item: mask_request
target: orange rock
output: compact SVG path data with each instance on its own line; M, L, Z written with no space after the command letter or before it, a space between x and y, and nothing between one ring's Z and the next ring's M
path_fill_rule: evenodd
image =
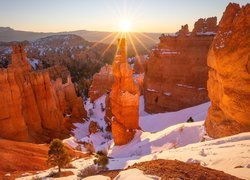
M32 72L31 67L26 59L26 54L22 45L13 45L12 64L6 69L0 69L1 73L0 74L0 107L2 111L0 113L0 124L3 128L0 129L0 137L13 140L24 141L30 141L41 142L49 140L49 138L62 137L66 135L69 131L64 127L65 122L63 114L72 114L72 118L81 118L87 115L80 100L76 95L73 83L68 80L67 84L62 84L62 80L59 79L54 82L51 81L48 71Z
M104 119L107 125L106 130L107 131L111 131L112 118L113 116L111 106L110 97L110 93L108 92L105 99L105 107L106 105L105 110L105 114Z
M134 83L132 75L134 74L132 70L127 62L126 41L125 39L118 39L118 52L113 63L112 68L114 79L114 83L112 87L111 95L110 95L112 114L115 116L112 120L112 132L114 139L115 145L122 145L128 143L132 138L134 134L134 130L139 128L138 120L139 116L139 98L140 92L139 94L138 86Z
M170 111L175 111L203 103L209 100L207 95L206 82L208 78L207 54L217 28L216 23L216 18L208 18L207 20L201 19L196 23L192 34L188 32L188 25L182 26L182 29L174 35L162 35L160 38L160 42L157 47L152 50L150 57L145 66L144 87L145 111L152 113L156 113ZM210 30L214 30L214 32L210 32ZM210 23L211 20L214 23Z
M250 120L249 122L250 113L249 109L250 105L250 49L250 4L240 7L238 4L230 3L227 7L219 24L219 28L218 33L215 37L209 52L208 59L209 72L208 87L209 96L211 100L211 105L209 109L205 124L209 136L216 138L227 136L247 131L250 132Z
M98 132L99 130L100 132L100 128L97 122L93 121L90 121L89 128L89 132L90 134L94 134Z
M93 77L93 81L91 86L89 90L89 95L91 102L93 102L100 97L106 93L107 91L111 91L111 88L114 81L114 78L112 74L112 68L111 66L106 64L106 65L101 68L100 72L95 74Z

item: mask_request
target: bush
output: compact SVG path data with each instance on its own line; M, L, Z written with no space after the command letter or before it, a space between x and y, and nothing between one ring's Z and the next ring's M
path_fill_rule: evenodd
M188 117L190 118L186 121L189 123L194 122L193 118L192 117Z
M93 176L93 175L97 174L97 167L94 165L92 165L87 167L83 169L82 169L78 175L78 177L84 178L89 176Z
M94 160L94 164L97 164L98 166L101 170L105 170L107 169L106 165L107 166L109 162L109 160L106 152L100 151L98 151L95 156L97 159Z
M65 166L70 162L71 158L71 157L61 140L57 139L54 139L50 144L49 150L48 153L48 161L47 159L48 164L52 165L53 166L58 166L58 173L62 172L61 171L61 168Z

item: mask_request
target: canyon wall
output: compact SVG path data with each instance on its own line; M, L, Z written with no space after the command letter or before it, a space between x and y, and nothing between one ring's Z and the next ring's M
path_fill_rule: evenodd
M140 95L138 87L135 83L133 79L133 71L130 66L127 62L126 40L123 38L118 40L118 52L115 58L112 66L112 70L114 78L114 82L110 96L111 107L112 113L114 117L112 117L112 123L111 128L114 139L115 145L121 145L126 144L133 138L135 133L135 129L139 129L139 125L138 121L139 117L139 95Z
M0 69L0 126L2 127L0 130L0 137L2 138L20 141L43 142L48 141L52 138L58 137L61 138L66 136L69 132L65 125L69 121L85 117L86 113L82 104L81 98L76 97L74 86L69 77L67 83L63 84L61 79L57 79L55 82L51 80L49 72L45 70L36 72L32 71L30 65L26 59L26 53L22 45L13 45L12 50L12 62L7 69ZM63 117L67 114L72 114L70 119Z
M89 95L91 102L93 102L100 97L106 93L108 92L106 91L111 91L111 88L114 81L114 78L112 74L112 66L107 64L101 68L100 72L95 74L93 77L93 81L89 90Z
M209 97L211 100L211 105L205 122L206 130L209 136L216 138L227 136L247 131L250 131L250 59L250 4L241 7L237 4L230 3L226 9L220 22L218 32L215 37L208 55L209 77L207 85Z
M145 110L150 113L156 113L170 111L175 111L200 104L209 101L207 93L206 82L208 78L207 55L211 43L217 30L216 17L211 17L213 18L200 19L195 23L193 31L189 33L188 25L182 26L181 30L174 34L165 35L163 34L160 38L160 43L153 49L149 58L146 62L145 67L144 88Z

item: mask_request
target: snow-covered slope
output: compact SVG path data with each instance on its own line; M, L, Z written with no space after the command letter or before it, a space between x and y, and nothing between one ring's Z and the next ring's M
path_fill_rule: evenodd
M75 123L76 129L73 130L74 137L69 138L64 140L64 142L68 144L72 147L74 148L78 145L77 142L85 142L93 144L96 151L101 150L107 150L112 142L112 135L111 133L106 131L105 128L106 128L106 124L104 119L105 111L103 112L101 109L101 105L102 103L105 108L105 100L106 96L104 95L95 101L94 105L88 101L86 102L85 107L86 111L88 112L89 120L84 123L85 124L79 123ZM102 131L98 132L95 134L90 134L89 131L89 125L91 121L97 122ZM87 152L83 145L80 145L83 152ZM91 108L93 113L91 114L89 113Z
M136 135L132 141L126 145L120 146L112 146L109 152L109 155L116 158L126 157L143 156L154 153L169 149L181 147L186 145L196 143L202 140L204 135L203 122L198 122L194 123L187 123L179 124L170 127L158 132L154 133L145 132L137 131Z
M210 107L210 102L209 102L192 107L178 111L174 112L161 113L155 114L149 114L144 111L144 100L142 95L140 98L140 126L144 131L153 132L161 131L167 127L180 123L186 122L187 121L189 117L191 117L196 121L203 121L206 117L207 112L209 105Z
M175 112L157 114L151 115L143 111L143 97L141 97L140 106L140 125L144 131L137 131L135 138L131 142L126 145L120 146L114 146L113 140L104 137L110 136L110 133L103 131L89 136L88 127L90 120L96 121L101 127L105 128L104 114L101 110L101 103L105 104L105 95L95 101L95 107L89 121L83 124L74 124L78 127L74 131L75 137L65 140L65 141L73 147L77 145L77 141L93 142L96 150L108 150L109 157L113 157L109 161L108 167L110 170L119 169L123 169L135 163L159 159L168 159L172 160L176 159L188 163L199 163L203 166L223 171L241 178L250 179L250 133L244 133L228 137L217 139L212 139L206 136L206 133L204 129L204 120L209 104L207 103ZM77 179L77 174L84 168L92 164L93 163L92 159L85 160L83 159L79 159L72 162L72 165L76 167L76 169L72 169L75 175L68 177L71 179ZM92 109L93 103L87 102L85 106L87 110ZM191 115L196 122L190 123L186 123L186 121ZM45 177L50 171L45 171L38 177ZM140 172L133 172L133 175L140 175ZM102 176L97 176L101 178L106 178ZM82 150L85 151L85 150L82 146ZM97 177L92 177L96 179Z
M193 163L199 163L204 166L215 169L220 170L238 177L246 179L250 179L250 133L244 133L236 135L204 142L200 142L192 144L182 147L169 149L143 156L123 157L125 156L118 157L118 154L115 159L111 159L109 165L109 169L122 169L137 162L147 161L151 160L160 159L168 159L172 160L176 159L184 162ZM128 149L134 148L129 143L126 148Z

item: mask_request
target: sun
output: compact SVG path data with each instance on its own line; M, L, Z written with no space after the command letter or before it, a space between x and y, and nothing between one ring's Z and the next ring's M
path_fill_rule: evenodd
M122 20L124 21L121 21L119 25L121 33L122 32L129 32L131 29L131 25L130 21L126 20Z

